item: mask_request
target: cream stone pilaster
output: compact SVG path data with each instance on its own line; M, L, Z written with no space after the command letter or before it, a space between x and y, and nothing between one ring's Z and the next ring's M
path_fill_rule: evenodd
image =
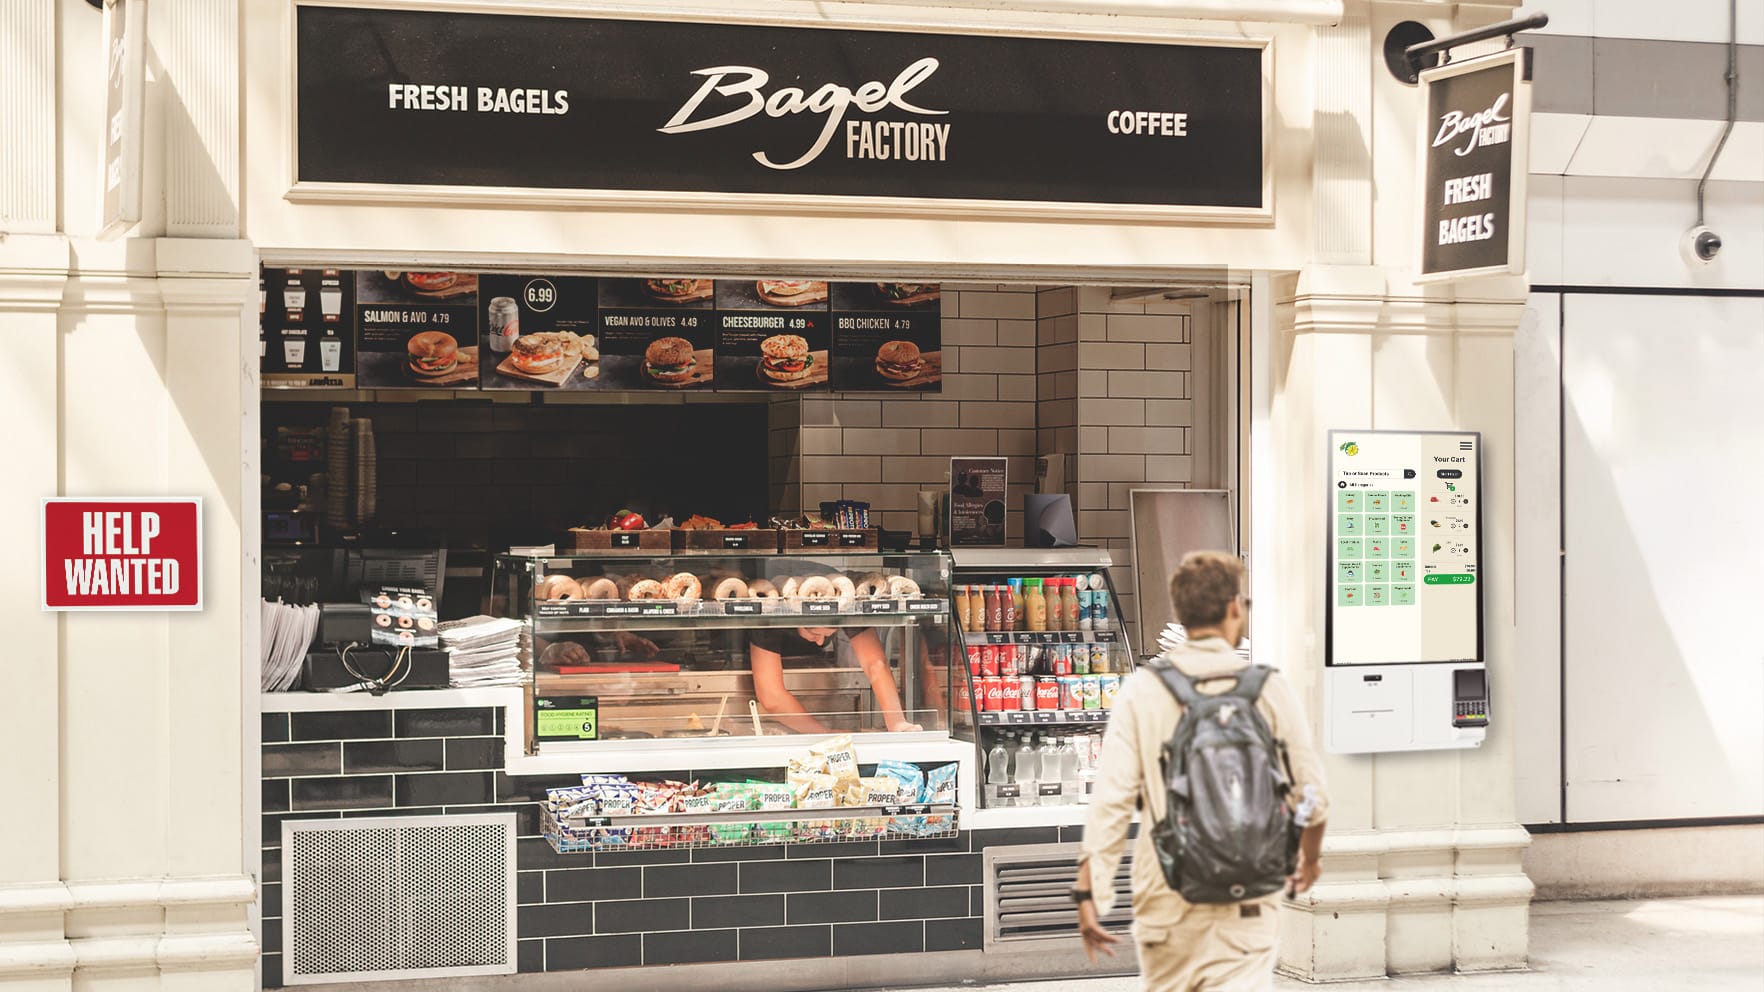
M1277 302L1272 359L1278 399L1271 412L1279 504L1271 537L1277 548L1279 618L1272 625L1276 646L1322 727L1323 612L1328 588L1318 559L1325 542L1326 431L1333 428L1477 430L1483 432L1486 653L1499 707L1513 667L1512 336L1523 309L1524 285L1518 280L1483 283L1471 290L1420 289L1373 266L1315 266L1302 273L1289 299ZM1283 921L1283 969L1311 981L1331 981L1433 971L1484 971L1525 967L1530 886L1520 864L1529 836L1514 820L1514 759L1510 726L1496 725L1482 749L1368 756L1327 756L1332 802L1322 883L1288 908Z
M63 913L71 901L60 876L59 797L60 792L58 691L59 627L56 615L40 611L41 581L34 567L0 568L0 620L8 630L0 677L0 786L8 813L0 817L0 990L7 992L60 992L69 988L75 957L64 936ZM67 240L56 235L0 234L0 347L8 357L0 365L0 422L8 425L7 475L0 496L0 546L10 549L16 563L36 561L39 554L40 497L59 492L59 462L56 432L58 358L57 311L67 278L69 259Z

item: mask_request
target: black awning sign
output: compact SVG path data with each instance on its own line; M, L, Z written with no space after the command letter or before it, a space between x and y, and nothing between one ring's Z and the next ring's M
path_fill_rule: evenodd
M1492 56L1448 65L1420 74L1424 109L1420 176L1421 204L1420 282L1490 274L1523 274L1525 266L1525 179L1529 166L1528 138L1530 106L1529 49L1517 48Z

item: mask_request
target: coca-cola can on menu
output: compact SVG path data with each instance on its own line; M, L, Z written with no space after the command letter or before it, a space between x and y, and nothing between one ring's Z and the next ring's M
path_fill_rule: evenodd
M999 708L1004 711L1015 711L1021 709L1021 688L1019 680L1015 677L1003 677L999 678L1001 694L1001 704Z
M990 644L981 646L981 667L980 671L982 676L992 677L1000 675L999 667L998 648Z
M1020 710L1029 711L1037 709L1037 686L1036 679L1029 675L1023 675L1019 677L1020 691Z
M1035 692L1037 710L1056 710L1060 709L1061 692L1058 678L1053 676L1041 676L1036 679Z
M983 687L983 709L987 711L996 712L1003 710L1003 680L994 674L993 676L984 676L981 680Z

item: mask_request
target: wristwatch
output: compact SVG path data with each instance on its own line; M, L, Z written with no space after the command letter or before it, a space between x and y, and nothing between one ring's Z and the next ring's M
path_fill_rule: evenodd
M1093 896L1092 890L1086 889L1072 888L1069 892L1069 896L1074 904L1080 904L1092 900Z

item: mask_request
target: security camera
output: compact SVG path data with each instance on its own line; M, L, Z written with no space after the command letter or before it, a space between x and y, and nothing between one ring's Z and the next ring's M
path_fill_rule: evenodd
M1706 226L1699 225L1686 233L1681 246L1685 257L1688 262L1705 265L1710 264L1716 259L1722 247L1721 237Z

